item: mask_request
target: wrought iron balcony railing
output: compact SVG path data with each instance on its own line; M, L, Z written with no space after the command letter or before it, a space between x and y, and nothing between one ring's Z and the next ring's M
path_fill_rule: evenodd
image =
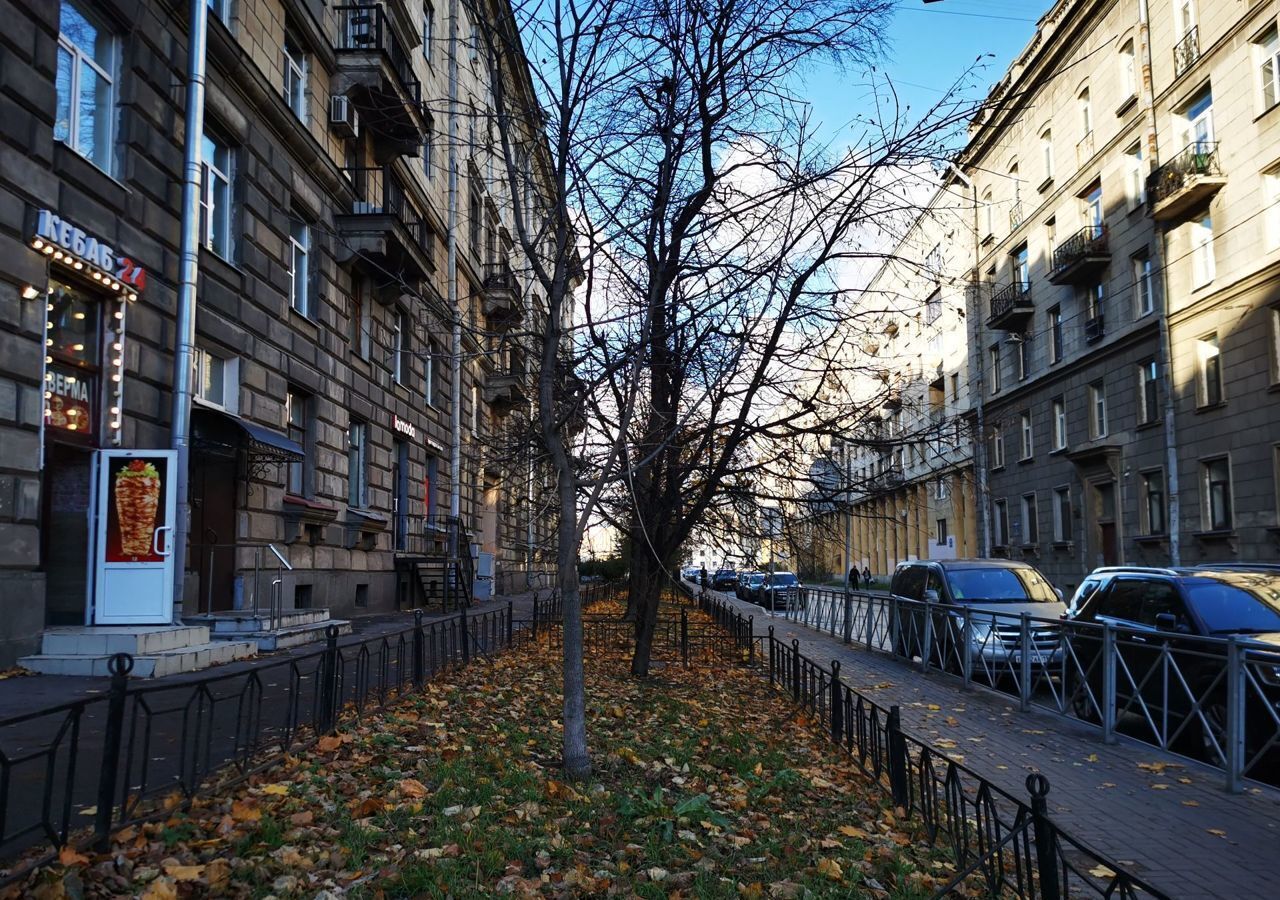
M1110 259L1107 228L1105 224L1087 225L1066 239L1054 249L1050 279L1053 283L1062 283L1072 281L1075 276L1089 274L1097 265L1105 265Z
M1173 48L1175 76L1180 76L1185 72L1198 60L1200 53L1198 38L1198 26L1192 26Z
M431 234L426 218L412 203L406 193L406 188L392 167L388 165L379 167L344 167L343 172L353 185L358 199L353 203L352 214L356 216L388 216L404 228L413 244L425 255L429 264L433 266Z
M339 22L336 50L357 52L381 51L386 57L404 92L413 103L420 106L422 101L421 84L414 72L410 56L396 36L390 20L381 3L367 3L355 5L344 5L335 7Z
M1105 318L1103 314L1099 312L1090 318L1086 319L1084 325L1084 335L1086 343L1092 344L1102 339L1105 334Z
M1165 212L1175 205L1179 208L1191 206L1217 191L1225 180L1219 164L1218 143L1214 141L1196 141L1189 145L1171 160L1155 170L1147 179L1147 196L1149 213L1158 218L1166 218Z
M1031 301L1030 282L1014 281L997 289L991 296L990 305L990 315L988 323L991 327L1002 327L1019 325L1033 314L1034 309Z

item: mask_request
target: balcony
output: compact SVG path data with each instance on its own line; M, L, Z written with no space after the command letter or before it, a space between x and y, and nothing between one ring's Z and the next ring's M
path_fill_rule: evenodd
M896 464L892 464L872 476L869 480L868 488L869 492L882 492L895 490L903 485L904 481L903 470Z
M1103 313L1098 313L1084 321L1084 339L1087 344L1094 344L1101 340L1105 334L1105 319Z
M1025 219L1024 214L1023 205L1020 200L1014 202L1009 214L1010 231L1016 231Z
M1202 206L1226 184L1226 178L1220 169L1217 142L1200 141L1190 145L1169 162L1156 169L1147 179L1148 214L1156 221L1167 222L1178 220L1192 210Z
M1173 48L1175 77L1181 76L1200 58L1200 52L1198 38L1198 26L1193 26Z
M490 323L503 329L512 327L522 320L522 311L519 285L508 262L504 261L487 264L483 286L483 312Z
M432 233L425 218L407 196L404 183L390 165L379 167L343 168L343 173L353 185L357 197L350 214L335 216L335 227L341 239L337 243L338 262L345 263L359 256L377 267L382 276L396 276L407 282L418 281L434 271Z
M1077 167L1083 168L1094 155L1094 134L1091 129L1076 145Z
M987 322L989 328L1011 331L1020 331L1035 313L1031 298L1029 282L1015 281L998 289L992 294L990 302L990 315Z
M413 70L411 55L397 36L383 3L344 5L335 7L339 25L336 43L337 71L330 86L333 95L347 95L360 111L361 122L375 135L375 151L382 162L399 155L416 155L431 129L430 116L422 102L422 87Z
M1110 262L1111 256L1106 225L1087 225L1068 238L1054 250L1051 269L1048 278L1052 284L1078 284L1089 280Z
M505 415L517 407L526 404L528 399L527 374L523 356L512 350L499 369L485 376L484 393L485 400L498 415Z
M891 388L887 393L881 407L891 411L901 410L903 401L900 388Z

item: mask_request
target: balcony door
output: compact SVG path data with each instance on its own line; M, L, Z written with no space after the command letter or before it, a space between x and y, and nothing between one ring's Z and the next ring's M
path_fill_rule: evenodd
M1190 147L1194 146L1197 154L1211 151L1214 140L1214 130L1212 108L1212 92L1207 89L1189 104L1184 113L1184 123L1183 140L1184 146Z

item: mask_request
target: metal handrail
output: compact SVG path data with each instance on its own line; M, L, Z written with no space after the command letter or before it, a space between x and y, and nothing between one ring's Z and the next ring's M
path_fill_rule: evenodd
M429 262L433 263L431 252L430 231L426 218L409 198L406 187L391 165L369 167L344 167L342 171L355 187L358 199L351 210L354 215L391 215L407 230L412 240L426 255Z
M356 5L335 6L339 21L337 51L358 51L381 50L386 56L402 88L416 105L421 105L421 83L414 73L411 58L398 39L381 3L365 3Z
M1030 282L1014 281L1002 287L993 293L990 300L991 318L995 319L1011 311L1016 307L1030 302Z
M1175 76L1179 76L1189 69L1198 59L1200 55L1198 40L1198 26L1192 26L1173 48Z
M1108 230L1106 224L1086 225L1070 236L1053 250L1052 271L1057 272L1090 255L1104 255L1108 253Z
M1163 201L1175 195L1187 187L1192 180L1199 177L1220 177L1222 173L1219 162L1217 141L1194 141L1177 154L1174 158L1159 167L1147 177L1147 194L1149 207L1153 208Z

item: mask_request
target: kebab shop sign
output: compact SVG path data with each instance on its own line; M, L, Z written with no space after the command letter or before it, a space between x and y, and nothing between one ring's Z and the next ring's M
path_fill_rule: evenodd
M168 488L168 458L163 456L151 457L135 456L130 458L112 457L108 470L105 561L109 563L124 562L151 563L163 561L164 555L157 552L156 529L166 524L163 520Z
M146 287L146 270L128 257L120 256L113 247L92 233L87 231L47 209L39 209L36 214L33 238L59 248L68 255L140 291Z

